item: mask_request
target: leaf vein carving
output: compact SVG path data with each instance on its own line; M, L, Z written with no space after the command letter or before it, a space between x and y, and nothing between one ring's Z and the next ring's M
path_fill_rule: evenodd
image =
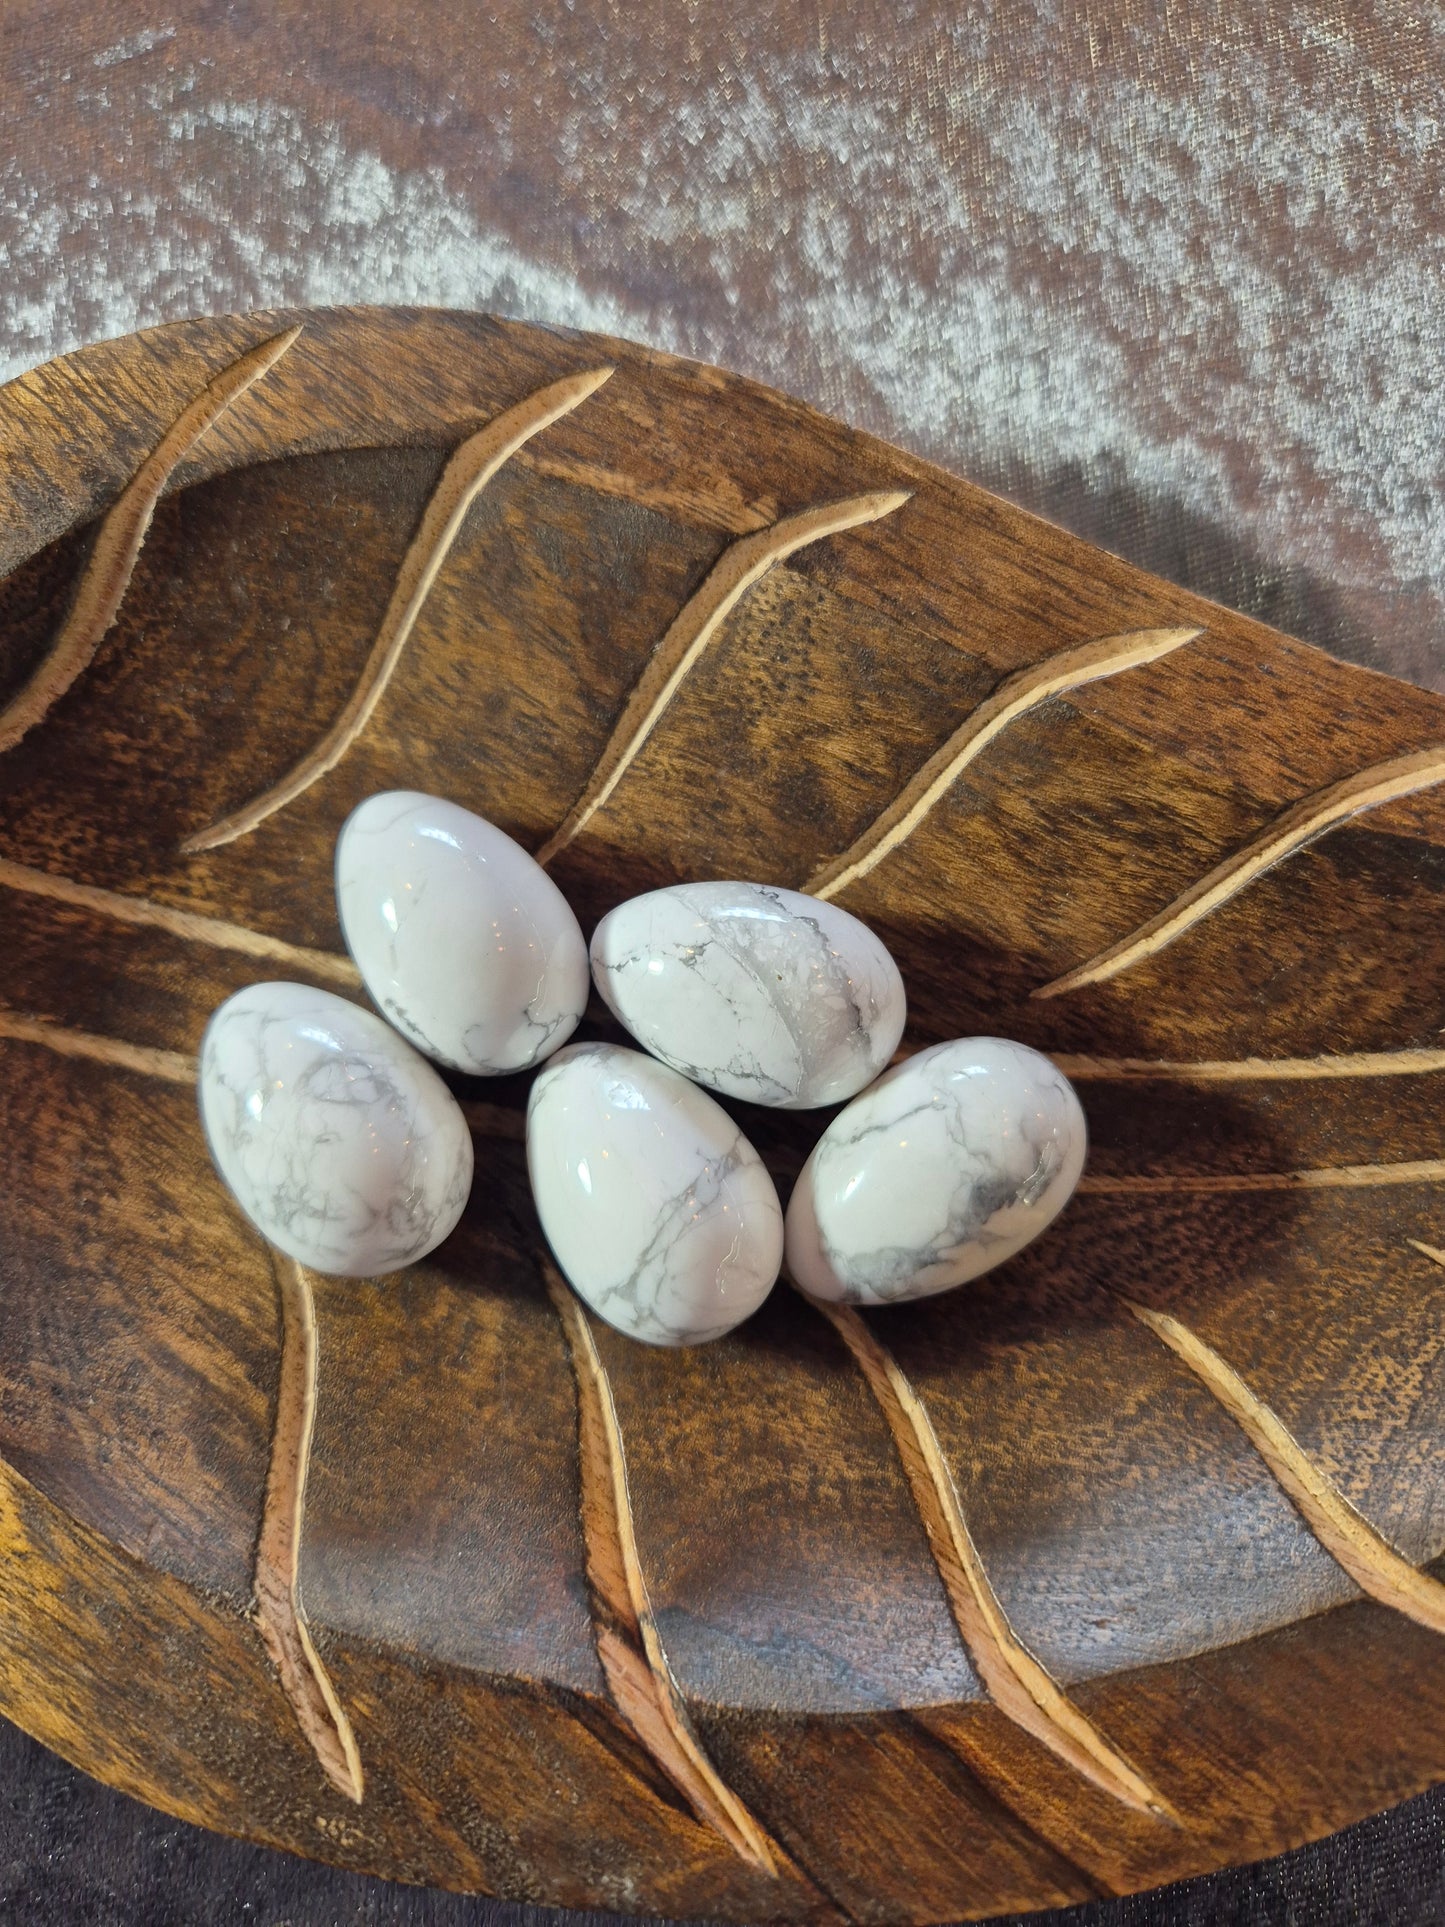
M497 417L459 446L443 471L400 568L386 612L359 681L337 719L309 752L279 781L235 811L182 841L182 853L194 854L227 844L246 834L293 801L339 763L365 730L391 679L431 589L477 497L510 456L536 434L571 411L609 379L614 369L605 366L553 382Z
M298 1572L316 1399L317 1345L314 1299L308 1274L294 1260L272 1253L282 1316L282 1347L275 1427L255 1556L254 1581L257 1623L298 1723L330 1783L347 1798L360 1804L364 1793L363 1767L351 1724L311 1639L299 1593Z
M780 1850L722 1778L699 1742L674 1680L656 1626L637 1549L623 1442L609 1382L585 1312L549 1261L543 1260L546 1284L566 1337L578 1391L583 1523L598 1655L616 1708L703 1822L719 1834L744 1861L761 1873L777 1875Z
M1145 1081L1154 1079L1187 1083L1305 1081L1367 1078L1432 1074L1445 1070L1445 1050L1434 1048L1408 1048L1370 1053L1342 1053L1305 1058L1248 1058L1237 1060L1178 1060L1118 1059L1052 1054L1058 1068L1075 1081Z
M1319 1542L1366 1595L1435 1632L1445 1632L1445 1586L1410 1563L1371 1526L1320 1467L1315 1464L1274 1412L1213 1348L1173 1316L1124 1300L1132 1314L1187 1366L1242 1430Z
M640 676L607 743L582 792L561 824L537 852L537 861L545 866L578 835L611 795L652 734L685 679L741 597L776 564L803 547L827 536L884 518L910 499L908 491L883 491L813 507L733 541L673 621Z
M135 926L154 928L176 937L302 971L345 988L360 988L360 973L348 956L299 945L216 917L180 909L136 896L80 883L69 878L0 858L0 886Z
M1050 697L1161 659L1199 636L1199 628L1161 628L1118 634L1071 647L1008 677L962 724L922 767L881 814L844 852L820 866L802 887L808 893L829 901L875 868L917 828L967 768L1012 723Z
M1285 1172L1206 1174L1084 1175L1078 1191L1093 1195L1169 1195L1176 1192L1248 1192L1322 1188L1369 1188L1445 1181L1445 1160L1420 1160L1393 1164L1354 1166ZM57 1054L88 1059L182 1084L194 1083L198 1067L194 1054L137 1044L0 1008L0 1038L50 1049ZM523 1140L526 1120L522 1111L468 1098L461 1107L471 1129L481 1137ZM1060 1064L1073 1076L1069 1060L1059 1059Z
M1276 865L1352 817L1445 782L1445 746L1436 746L1385 761L1303 798L1247 844L1219 864L1139 928L1080 965L1032 992L1034 998L1049 999L1110 979L1169 946Z
M115 1038L68 1027L0 1008L0 1039L41 1046L59 1055L107 1064L177 1084L192 1084L198 1073L197 1059L192 1054L133 1044Z
M831 1324L855 1360L888 1425L916 1503L958 1631L983 1684L1000 1710L1086 1779L1129 1808L1171 1821L1177 1819L1168 1803L1068 1697L1018 1637L994 1591L968 1527L959 1497L928 1413L900 1366L853 1307L808 1299Z
M175 468L229 407L280 360L303 331L299 325L256 346L219 371L179 415L103 517L69 611L45 659L0 713L0 754L12 748L43 719L92 662L100 644L116 618L161 495Z
M1394 1163L1319 1168L1277 1172L1094 1175L1085 1173L1078 1186L1079 1194L1104 1195L1172 1195L1178 1193L1241 1193L1320 1189L1364 1189L1445 1181L1445 1160L1413 1160Z

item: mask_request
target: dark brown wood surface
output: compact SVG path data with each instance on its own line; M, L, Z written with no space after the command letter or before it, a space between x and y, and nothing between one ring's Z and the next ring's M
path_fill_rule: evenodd
M90 350L0 391L0 725L47 670L112 504L188 402L242 354L302 319L298 342L226 412L175 473L96 654L0 759L3 1322L0 1326L0 1704L87 1769L176 1813L356 1867L556 1903L735 1917L937 1921L1135 1888L1314 1837L1444 1776L1442 1330L1439 1092L1445 799L1426 758L1416 793L1318 831L1166 947L1104 982L1043 1000L1033 994L1129 934L1312 795L1445 741L1441 699L1339 663L1117 561L922 463L742 381L615 343L461 315L374 310L194 322ZM297 1599L365 1769L359 1803L328 1780L251 1615L282 1374L277 1274L210 1172L187 1079L205 1015L230 989L269 974L346 984L329 884L333 834L360 796L402 783L450 794L539 848L590 794L630 695L735 542L818 504L894 491L908 499L771 567L716 630L605 800L551 864L585 922L632 891L691 874L804 882L856 841L1008 678L1101 639L1166 628L1199 632L1163 656L1026 707L843 899L894 944L911 994L909 1043L988 1029L1055 1051L1079 1078L1095 1146L1083 1193L1047 1238L970 1291L869 1321L937 1440L944 1490L930 1500L891 1407L838 1331L785 1287L740 1333L696 1353L654 1353L592 1326L596 1376L549 1294L518 1141L521 1085L470 1086L480 1175L464 1226L428 1264L387 1283L315 1282L317 1390ZM362 677L399 568L452 450L550 382L610 363L611 380L511 456L480 494L371 719L334 768L243 837L192 855L180 847L282 779L328 731ZM1016 1716L951 1584L946 1530L962 1521L997 1622L1109 1756L1141 1775L1160 1811L1135 1807ZM817 1125L749 1112L746 1124L786 1179ZM628 1476L620 1514L594 1404L605 1383ZM1263 1443L1229 1403L1229 1368L1283 1431ZM1196 1370L1125 1302L1176 1320L1207 1360Z

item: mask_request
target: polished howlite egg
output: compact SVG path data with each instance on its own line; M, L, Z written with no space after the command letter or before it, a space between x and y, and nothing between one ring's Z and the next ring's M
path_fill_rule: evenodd
M734 881L670 886L630 900L605 915L591 941L592 972L600 994L629 1032L654 1056L721 1094L780 1109L805 1109L841 1102L871 1082L891 1057L903 1032L907 1003L899 971L886 947L866 925L836 906L788 889Z
M637 1052L605 1043L568 1046L549 1062L533 1083L527 1114L527 1155L533 1193L544 1233L564 1274L584 1301L617 1329L656 1345L686 1345L719 1337L753 1312L769 1293L781 1267L784 1223L776 1191L755 1150L720 1106L676 1071Z
M377 793L355 809L342 828L336 850L336 898L345 941L377 1006L423 1053L454 1069L476 1075L498 1075L530 1068L560 1046L574 1030L589 996L586 946L575 917L556 885L526 851L493 824L453 803L415 792Z
M272 981L242 989L214 1013L202 1043L199 1086L201 1116L215 1164L247 1216L272 1244L315 1271L356 1276L373 1276L412 1263L437 1246L455 1226L467 1201L473 1173L472 1139L458 1105L433 1068L377 1015L325 990Z
M1088 1142L1084 1114L1071 1084L1047 1057L1022 1044L994 1038L971 1038L933 1045L894 1068L833 1119L804 1166L788 1206L785 1251L790 1274L803 1290L819 1298L861 1304L887 1303L927 1296L971 1280L1006 1260L1043 1231L1068 1202L1083 1169Z

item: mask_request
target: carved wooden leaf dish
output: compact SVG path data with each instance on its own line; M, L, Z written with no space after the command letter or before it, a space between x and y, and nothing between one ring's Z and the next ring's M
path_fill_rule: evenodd
M616 343L453 314L356 311L198 321L84 351L0 392L0 1007L3 1103L0 1632L4 1711L90 1772L186 1818L391 1876L562 1903L738 1919L941 1921L1131 1889L1281 1848L1399 1799L1445 1773L1445 1254L1441 1129L1445 705L1192 598L933 469L748 383ZM882 1315L824 1314L785 1287L733 1337L691 1354L649 1351L592 1322L548 1275L522 1169L520 1082L466 1088L480 1171L468 1218L433 1261L393 1281L341 1284L273 1265L213 1178L194 1113L193 1055L209 1009L247 980L293 975L360 995L332 911L331 843L358 798L397 785L454 796L541 852L586 923L623 896L684 876L760 877L840 897L893 945L911 990L910 1043L991 1030L1054 1052L1080 1084L1094 1143L1082 1194L1045 1239L969 1291ZM751 1114L747 1126L786 1180L819 1120Z

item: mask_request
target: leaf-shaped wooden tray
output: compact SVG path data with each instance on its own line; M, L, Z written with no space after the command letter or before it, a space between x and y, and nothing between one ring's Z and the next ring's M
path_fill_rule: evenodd
M758 1919L935 1921L1122 1891L1279 1849L1403 1797L1445 1772L1445 1253L1442 1009L1445 705L1199 601L926 466L748 383L616 343L457 314L363 311L198 321L84 351L0 392L0 1056L0 1499L3 1710L84 1768L185 1818L393 1876L567 1904ZM427 1265L379 1284L315 1280L270 1260L213 1178L194 1113L193 1056L208 1010L245 981L291 975L360 995L333 918L331 842L359 797L398 785L454 796L541 852L585 921L632 892L683 877L756 877L839 896L891 942L911 991L910 1043L987 1030L1057 1054L1084 1095L1094 1147L1081 1195L1045 1239L970 1290L882 1315L823 1314L785 1287L733 1337L692 1353L654 1352L591 1322L548 1274L522 1168L520 1082L466 1088L480 1173L464 1226ZM745 1122L786 1182L821 1120L751 1113Z

